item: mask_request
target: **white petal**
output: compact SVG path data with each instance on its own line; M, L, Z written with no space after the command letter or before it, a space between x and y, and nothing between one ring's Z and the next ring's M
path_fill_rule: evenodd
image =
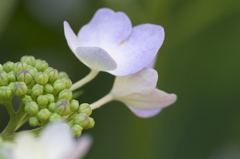
M156 115L162 111L162 109L161 108L157 109L143 110L129 107L132 112L136 115L142 118L147 118L152 117Z
M72 51L74 54L75 52L77 47L81 46L80 40L78 38L72 30L68 23L65 21L64 22L64 31L65 37L67 41L68 45Z
M57 123L52 123L47 126L43 131L40 137L40 140L45 149L45 151L47 155L45 159L60 159L64 157L62 156L67 156L70 151L74 148L74 141L72 133L67 124L59 122L55 122Z
M89 23L82 27L78 34L78 36L80 40L83 44L85 46L95 46L103 48L105 50L110 53L109 51L128 37L132 29L131 21L129 19L125 13L121 12L115 12L110 9L104 8L103 9L99 9L95 14L92 19Z
M117 65L116 63L108 53L104 50L98 47L78 47L76 50L76 56L84 63L89 67L94 70L103 71L107 71L116 69Z
M82 135L77 141L77 142L74 149L72 149L72 151L68 157L66 158L69 159L80 159L84 157L88 151L92 143L92 137L88 135Z
M111 54L112 58L115 59L116 62L118 66L116 70L108 72L110 73L117 76L124 76L132 74L137 72L145 67L153 60L162 44L164 39L164 31L162 27L158 25L150 24L143 24L134 27L129 38L120 45L114 50L114 54Z
M114 83L111 93L115 99L121 98L122 96L126 96L133 93L142 93L144 92L146 94L153 90L156 86L157 80L158 80L158 76L157 72L153 69L149 69L144 69L135 74L127 76L120 77L116 77Z
M14 148L13 149L13 159L41 159L45 158L46 155L42 148L43 148L41 144L38 139L33 134L25 132L26 133L21 133L18 135L17 136L15 140L15 144L16 144Z
M160 90L156 89L154 89L148 94L142 94L136 93L125 96L121 98L117 99L118 100L124 103L129 107L144 110L154 109L163 108L170 105L176 101L177 97L175 94L169 94Z

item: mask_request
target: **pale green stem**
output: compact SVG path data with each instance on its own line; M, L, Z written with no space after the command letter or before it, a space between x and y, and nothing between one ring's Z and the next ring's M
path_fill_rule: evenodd
M108 93L110 94L108 94L97 101L91 104L90 105L91 109L93 110L100 107L105 104L113 100L113 98L112 94Z
M100 71L92 70L91 70L89 74L85 77L72 85L73 86L69 89L72 91L73 91L81 87L92 80L93 79L94 79L99 72Z

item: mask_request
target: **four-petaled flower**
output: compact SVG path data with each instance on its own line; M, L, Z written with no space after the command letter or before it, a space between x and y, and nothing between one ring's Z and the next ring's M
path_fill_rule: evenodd
M99 71L103 71L108 72L116 76L124 76L128 75L133 74L141 70L149 64L153 59L157 53L163 42L164 38L164 31L162 27L158 25L152 24L143 24L132 27L131 21L125 13L121 12L115 12L110 9L104 8L98 10L95 14L90 22L82 27L76 36L67 22L64 22L64 26L65 36L68 44L70 48L77 58L93 70Z

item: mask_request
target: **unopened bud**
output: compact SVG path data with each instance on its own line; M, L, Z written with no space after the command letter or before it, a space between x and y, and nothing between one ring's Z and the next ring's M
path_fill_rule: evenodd
M19 72L17 76L18 81L21 81L26 83L27 85L31 83L33 79L33 77L30 72L31 71L25 70L23 70Z
M56 79L57 81L58 75L58 71L57 70L52 68L53 67L49 67L44 71L47 75L48 73L49 79L49 81L50 83L55 81Z
M73 133L75 137L79 137L82 133L82 129L83 129L81 126L77 125L73 125L71 128Z
M89 104L85 103L84 103L82 104L81 104L78 110L78 113L84 113L89 116L91 115L92 111L92 110Z
M38 119L37 117L33 116L34 117L30 117L29 120L29 125L34 126L40 126L41 124Z
M69 79L65 78L63 79L62 79L64 83L65 87L65 88L69 89L72 85L72 81Z
M38 96L43 94L43 86L38 84L35 84L32 88L32 92L30 93L34 96Z
M89 122L89 116L88 116L85 114L78 114L73 120L73 124L75 125L76 124L82 126L84 128L88 126Z
M32 76L32 77L36 77L35 76L38 72L38 71L35 67L28 65L27 69L30 73Z
M52 122L61 120L61 116L59 114L55 113L54 113L50 116L49 121Z
M90 117L89 118L89 123L87 127L84 129L89 129L94 127L95 123L94 119Z
M65 89L65 86L63 82L61 81L63 80L56 80L53 85L54 91L55 92L57 93Z
M38 72L35 77L36 84L37 83L43 85L47 84L49 76L48 78L48 75L46 73Z
M70 101L72 98L72 91L69 90L69 89L65 89L61 91L58 96L58 99L64 99Z
M79 108L79 102L76 100L71 100L70 104L70 108L73 112L78 110Z
M55 99L53 95L51 94L46 94L47 98L48 98L48 102L51 103L55 101Z
M56 108L56 103L51 103L48 105L48 109L52 112L54 112Z
M1 100L2 99L11 101L10 100L12 99L13 95L13 94L12 90L10 86L4 86L0 87L0 102Z
M23 62L27 63L29 65L35 66L35 61L36 61L34 57L32 56L24 56L22 57L21 57L20 61Z
M13 89L15 95L19 97L23 96L27 93L28 89L28 88L24 82L15 82Z
M24 62L17 62L18 63L15 63L14 67L14 71L17 75L20 71L27 69L27 64Z
M40 108L46 108L48 104L48 97L45 95L40 95L39 97L38 95L37 102Z
M14 71L14 63L10 61L9 61L3 64L3 70L6 72Z
M53 86L49 84L46 84L44 87L44 91L47 93L52 93L54 90Z
M67 121L70 121L74 119L78 114L79 113L73 113L69 115L67 119Z
M21 99L24 104L27 105L25 104L29 103L33 101L31 97L31 96L26 95Z
M66 74L68 73L63 72L59 72L58 77L58 79L68 78L70 77Z
M46 61L42 60L38 60L40 59L36 60L35 67L38 71L44 72L47 67L48 69L48 63Z
M56 104L55 112L62 116L69 115L71 112L70 108L70 104L69 101L65 100L59 100Z
M29 102L31 103L27 103L25 106L25 109L24 109L27 114L31 115L35 115L38 111L39 110L38 106L36 102Z
M41 121L43 122L48 120L51 114L51 113L48 109L44 108L46 109L41 109L37 114L37 118Z
M8 78L9 82L16 82L16 78L15 73L14 71L10 71L9 73L8 71Z
M0 86L4 86L8 85L8 74L6 72L2 71L0 73Z

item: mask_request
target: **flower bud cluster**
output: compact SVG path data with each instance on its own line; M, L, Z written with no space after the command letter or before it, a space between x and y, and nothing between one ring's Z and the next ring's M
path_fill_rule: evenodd
M94 122L93 118L89 117L91 115L92 111L88 104L81 104L76 100L72 99L72 92L70 89L72 83L67 74L63 72L59 72L55 69L49 66L47 62L43 60L36 59L32 56L23 56L19 62L14 63L9 61L0 66L0 104L4 104L7 100L8 101L12 100L12 97L15 96L19 97L24 107L25 112L30 116L29 121L30 126L42 126L50 122L58 120L66 119L74 132L75 136L80 136L83 129L88 129L94 127Z

